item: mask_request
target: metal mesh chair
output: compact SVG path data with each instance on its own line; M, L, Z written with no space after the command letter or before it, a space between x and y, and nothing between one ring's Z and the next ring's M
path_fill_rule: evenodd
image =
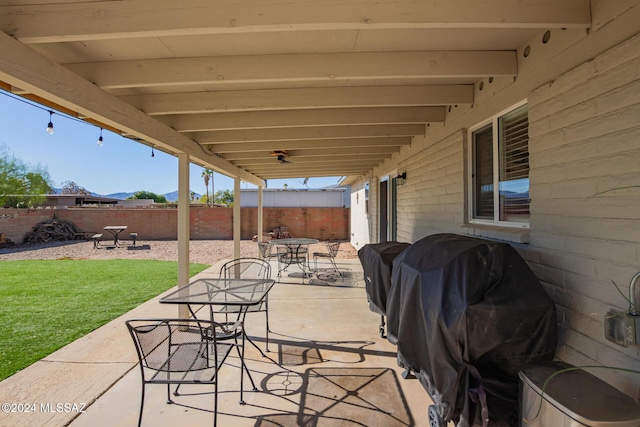
M267 260L255 258L237 258L222 265L219 274L220 278L271 279L271 266ZM265 338L265 350L269 352L268 343L269 345L269 333L268 294L259 305L250 306L246 309L246 313L264 312L266 325ZM217 310L212 309L212 317L217 313L224 313L227 317L227 323L229 314L239 314L240 310L238 306L226 305Z
M139 360L142 380L142 390L138 426L141 426L145 395L145 389L148 384L167 384L167 403L172 404L170 388L171 384L205 384L214 385L214 427L217 423L218 397L218 372L235 344L228 342L219 342L211 331L224 330L223 326L214 322L191 319L134 319L125 322L133 339ZM178 387L173 394L178 397Z
M317 271L317 258L324 258L328 259L331 263L335 271L342 275L337 266L335 262L335 258L339 250L340 242L325 242L328 250L327 252L314 252L313 254L314 262L314 266Z
M277 258L278 254L273 252L273 245L267 242L258 242L257 241L259 254L261 258L268 261L272 258Z

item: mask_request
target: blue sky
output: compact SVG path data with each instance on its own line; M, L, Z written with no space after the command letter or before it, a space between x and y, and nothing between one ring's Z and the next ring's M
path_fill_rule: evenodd
M104 195L119 192L149 191L159 194L172 192L178 189L178 161L176 157L155 150L155 156L151 158L151 148L103 129L103 146L97 146L100 129L90 124L78 121L56 112L53 116L54 134L50 135L45 132L49 119L49 109L36 104L15 99L13 95L0 91L0 144L12 155L26 164L46 168L55 187L60 187L63 182L72 181L92 192ZM201 167L191 164L190 184L191 190L201 194L205 193ZM304 177L280 180L268 180L268 188L283 188L285 182L289 188L307 188L303 183ZM310 178L308 188L321 188L337 184L338 177ZM215 172L214 182L215 190L233 189L233 179ZM252 184L242 183L241 188L255 188Z

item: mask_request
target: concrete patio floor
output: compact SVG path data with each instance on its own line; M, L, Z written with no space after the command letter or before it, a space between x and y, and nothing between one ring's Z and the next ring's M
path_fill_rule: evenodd
M432 403L417 379L402 379L402 370L397 366L395 347L379 335L379 315L369 311L361 266L357 259L341 259L338 264L348 278L332 281L326 276L302 283L300 279L285 277L269 293L270 335L269 351L264 358L252 345L247 344L245 358L257 387L254 392L245 375L244 396L247 405L239 405L239 359L233 354L220 372L218 426L429 426L427 408ZM158 303L158 296L0 383L0 402L29 406L29 413L0 413L0 426L133 426L137 424L141 390L140 374L134 347L123 321L133 318L177 317L177 306ZM147 386L143 419L143 426L213 425L213 386L188 386L180 390L188 395L177 396L173 405L166 404L166 386ZM258 346L264 350L264 313L247 315L246 330ZM196 277L217 277L220 263L201 273Z

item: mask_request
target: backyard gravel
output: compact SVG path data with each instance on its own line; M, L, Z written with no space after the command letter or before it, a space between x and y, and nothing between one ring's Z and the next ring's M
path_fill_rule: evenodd
M137 241L135 247L129 246L131 242L127 240L121 242L124 247L111 248L108 244L113 242L104 241L102 247L95 248L92 241L53 242L20 246L0 249L0 260L34 260L57 259L144 259L177 261L177 241ZM220 260L233 258L233 240L193 240L189 242L190 254L190 262L212 265ZM241 257L258 257L257 243L248 240L241 240ZM337 258L357 258L357 253L351 244L347 242L342 242ZM328 251L323 244L310 245L309 252Z

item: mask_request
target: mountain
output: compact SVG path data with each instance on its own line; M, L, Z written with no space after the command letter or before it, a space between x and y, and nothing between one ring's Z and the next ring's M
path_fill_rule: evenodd
M112 193L103 196L106 197L121 199L126 199L132 196L136 193L134 192L120 192L116 193ZM169 202L176 202L178 199L178 190L172 192L163 194ZM196 192L195 194L196 200L203 196Z
M93 192L90 192L91 195L97 197L105 197L124 200L134 195L136 192L122 192L112 193L104 195ZM163 194L168 202L177 202L178 198L178 190L172 192ZM62 188L53 187L52 190L53 194L62 194ZM202 195L194 192L196 199L201 199Z
M106 197L120 199L126 199L129 197L133 196L134 193L120 192L116 193L113 193L105 195L103 196Z

